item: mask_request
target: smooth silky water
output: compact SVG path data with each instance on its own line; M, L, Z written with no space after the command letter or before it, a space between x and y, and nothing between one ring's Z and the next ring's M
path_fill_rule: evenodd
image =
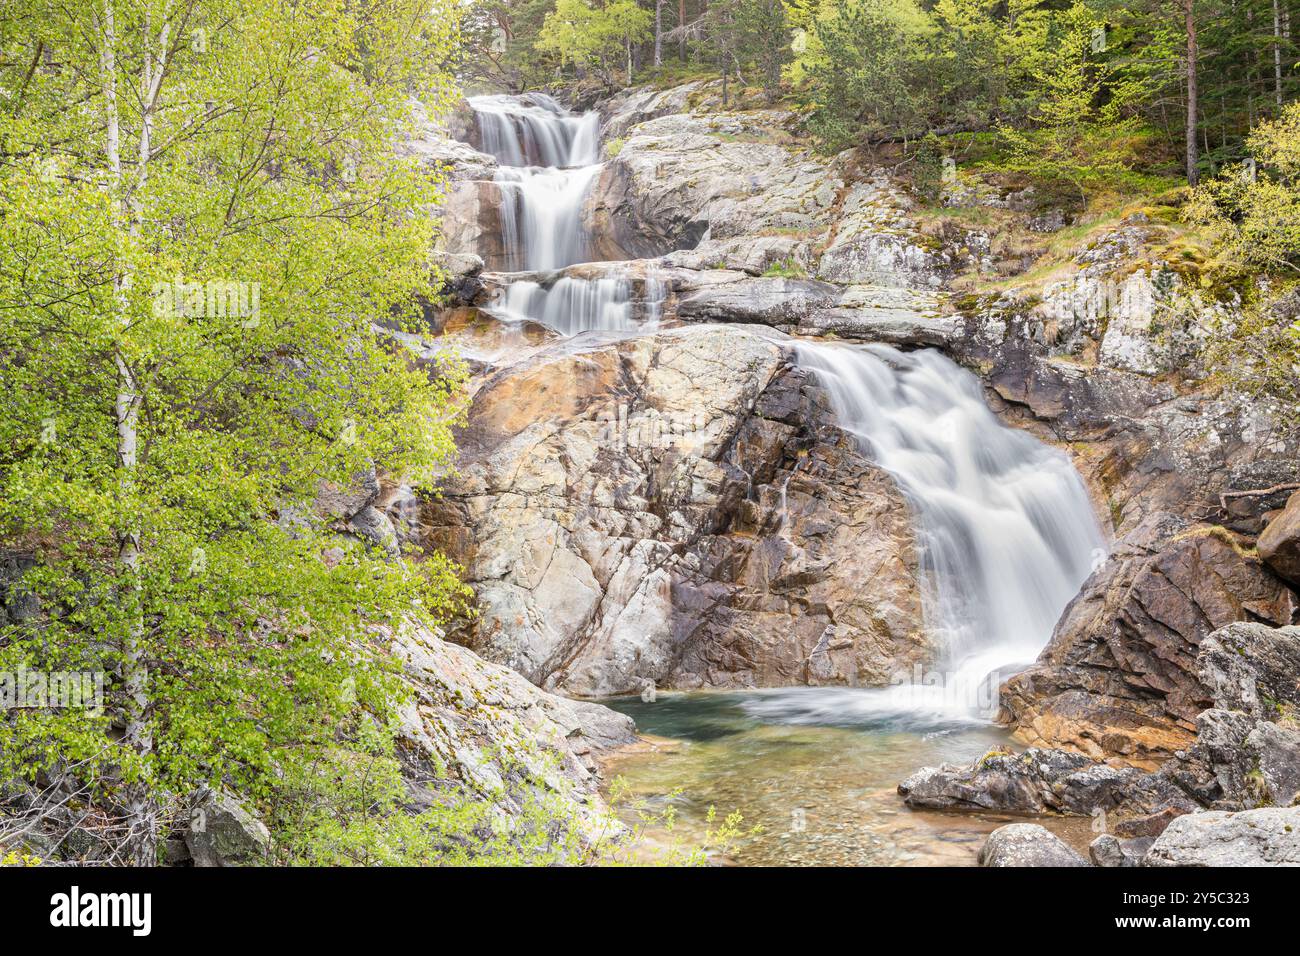
M1035 659L1061 612L1106 549L1081 480L1065 455L999 422L984 402L979 381L936 351L798 341L793 356L825 389L839 424L866 456L894 478L912 514L925 622L936 649L932 667L901 674L886 688L794 688L740 692L660 693L654 703L624 697L607 703L633 717L647 741L613 757L608 768L653 809L677 805L677 837L689 843L702 839L710 805L723 815L737 810L763 833L742 839L728 861L743 864L970 864L986 833L1012 817L909 811L895 792L898 782L920 767L945 762L968 763L1010 741L991 721L1000 682ZM569 338L590 331L634 334L658 324L664 288L646 272L638 289L627 269L613 262L604 278L536 276L588 260L592 245L581 216L584 199L600 172L598 116L570 114L548 97L472 97L482 148L498 159L497 185L507 271L520 272L486 310L506 324L538 323ZM1089 841L1087 821L1044 821L1077 848ZM669 835L650 829L651 843Z

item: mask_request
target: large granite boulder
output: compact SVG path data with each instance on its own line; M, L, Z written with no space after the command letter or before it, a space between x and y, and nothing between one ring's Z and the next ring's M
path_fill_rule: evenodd
M834 306L840 298L840 291L830 284L817 281L774 277L760 277L704 287L682 298L676 308L676 317L689 321L701 321L755 323L776 326L797 326L807 322L810 316Z
M605 808L599 793L599 758L608 751L635 740L633 720L598 704L565 699L538 689L514 671L485 660L427 630L408 626L394 635L393 648L413 697L400 716L399 753L408 787L410 808L416 812L451 798L492 804L503 819L515 818L541 799L554 808L557 824L591 838L605 821Z
M676 249L693 249L703 243L760 235L785 236L810 244L828 229L842 179L820 157L797 145L783 127L789 114L756 111L705 115L669 113L631 127L589 196L587 218L597 239L599 258L655 257ZM718 263L737 250L730 246L714 252ZM801 259L803 252L791 246L786 256Z
M1097 757L1120 758L1132 764L1152 768L1193 740L1197 715L1212 704L1212 693L1198 673L1197 655L1201 643L1213 630L1238 621L1266 621L1280 625L1290 624L1298 608L1296 595L1224 532L1161 512L1148 518L1117 544L1109 559L1088 581L1064 612L1046 649L1032 667L1008 681L1002 691L1003 716L1019 739L1036 746L1064 747Z
M1232 813L1217 811L1186 815L1172 822L1156 840L1143 858L1142 865L1164 867L1300 866L1300 807L1278 808L1268 807Z
M765 328L734 325L684 327L636 337L590 334L539 349L484 376L476 387L468 428L460 435L458 473L423 515L424 540L462 563L478 596L479 616L453 635L495 661L506 663L538 684L583 696L639 690L647 680L677 687L813 684L877 685L933 655L923 627L908 511L891 479L864 459L853 442L836 428L822 392L788 362L788 340Z
M198 795L190 811L188 823L184 833L184 841L194 865L201 867L221 867L256 864L263 861L270 848L270 834L265 825L229 794L221 791L206 790Z
M945 765L920 769L897 787L908 807L950 810L978 810L1030 814L1055 813L1090 817L1099 811L1120 816L1148 815L1172 808L1186 813L1199 807L1170 781L1136 768L1119 768L1100 763L1083 754L1032 748L1019 754L993 752L967 767Z
M940 242L921 235L909 215L911 202L889 179L883 170L878 170L868 178L853 184L839 208L832 238L820 256L816 272L820 279L846 284L867 284L895 288L938 289L955 273L958 258Z
M1111 834L1101 834L1089 844L1089 858L1095 866L1111 868L1128 868L1140 866L1146 853L1154 842L1155 837L1141 837L1124 839Z

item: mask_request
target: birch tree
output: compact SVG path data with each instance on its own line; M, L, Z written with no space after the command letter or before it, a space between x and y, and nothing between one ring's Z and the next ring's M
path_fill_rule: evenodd
M363 715L382 715L396 698L374 627L412 616L434 622L461 594L450 566L435 555L410 561L334 533L315 505L323 488L346 489L374 463L415 486L431 487L450 460L461 372L450 358L432 375L414 368L382 330L416 320L415 296L431 290L433 221L425 211L440 189L439 174L397 154L397 142L416 131L412 95L436 112L448 102L455 7L412 0L285 5L271 0L92 0L82 7L43 0L6 0L0 27L0 529L0 547L25 570L15 583L39 610L0 616L0 670L103 672L108 678L102 708L32 709L0 719L0 781L32 780L76 766L98 809L121 820L121 862L153 864L164 828L199 785L227 786L257 798L318 744L346 739Z

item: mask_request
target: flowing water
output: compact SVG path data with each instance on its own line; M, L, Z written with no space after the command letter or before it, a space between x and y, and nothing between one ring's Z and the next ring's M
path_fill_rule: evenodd
M518 97L484 96L470 98L469 103L475 114L482 148L496 157L500 165L494 179L500 196L499 213L507 271L552 270L588 260L589 245L581 214L581 206L599 170L599 116L593 112L576 116L565 111L552 98L533 93L525 102Z
M829 395L840 426L853 435L865 455L895 478L911 508L922 574L926 624L942 654L936 670L859 701L860 706L899 711L932 720L991 717L997 708L997 688L1003 679L1031 663L1047 641L1060 614L1106 550L1084 485L1067 456L1024 433L1001 424L984 402L977 379L934 350L905 353L886 346L851 347L802 342L796 347L799 364L812 370ZM832 698L836 706L848 706L847 700Z
M527 279L511 282L488 310L506 321L537 321L567 337L587 331L629 331L655 328L660 318L664 292L662 283L651 277L641 283L641 294L636 294L636 284L627 276L616 275L597 279L563 276L549 286Z
M1001 680L1031 662L1047 641L1058 617L1105 549L1081 479L1063 454L999 422L983 401L979 381L937 352L799 341L794 356L825 387L840 426L858 442L863 454L895 478L913 517L927 624L939 653L935 666L880 689L812 688L665 695L655 703L619 699L610 705L633 715L641 732L658 738L617 758L612 769L654 807L680 810L679 832L696 841L705 834L708 806L740 811L766 831L745 839L731 858L740 863L971 863L982 836L1006 818L912 812L903 807L894 789L899 781L920 766L946 761L970 762L1007 739L990 721ZM632 270L610 263L601 278L536 275L586 261L592 246L581 216L584 199L599 173L599 121L595 114L572 115L546 96L472 98L482 148L497 157L502 240L512 278L486 311L507 323L537 322L566 337L593 330L631 332L658 324L665 291L650 269L634 281ZM1086 827L1059 821L1051 825L1077 846L1086 843ZM670 838L652 827L651 838Z

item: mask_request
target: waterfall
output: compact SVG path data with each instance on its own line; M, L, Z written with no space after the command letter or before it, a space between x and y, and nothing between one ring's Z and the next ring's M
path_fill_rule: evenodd
M599 115L594 112L574 115L566 111L552 98L544 94L533 93L525 97L491 95L471 97L468 102L475 115L483 151L492 154L503 166L518 167L536 166L565 168L594 165L598 162Z
M539 93L523 98L497 95L472 97L468 101L475 114L482 149L496 157L500 164L494 178L500 200L499 207L506 271L550 270L589 260L589 246L580 213L586 195L599 170L599 115L593 112L577 115L567 112L551 98Z
M633 281L622 275L591 280L568 276L562 277L548 287L532 280L517 280L507 286L487 311L506 321L537 321L567 337L587 331L632 331L656 326L660 318L665 291L663 282L651 274L643 280L644 294L636 297Z
M762 692L747 706L760 716L819 722L875 718L932 721L987 719L996 705L996 688L1004 676L1032 661L1047 641L1059 616L1105 547L1082 482L1066 455L1000 423L985 404L978 380L935 351L902 352L883 346L852 347L799 341L795 355L826 390L841 427L855 439L864 454L893 477L910 507L918 553L925 625L942 650L935 672L902 675L893 687L882 690L827 688ZM585 195L598 174L598 116L570 114L547 96L472 98L482 147L500 162L495 178L508 271L531 273L512 280L487 310L507 321L538 321L566 337L589 331L629 331L658 324L667 288L651 269L635 279L627 268L615 265L601 278L535 276L587 260L591 247L580 216Z
M853 437L865 455L896 479L912 513L922 579L925 620L942 651L938 672L901 675L896 686L873 695L831 693L803 700L773 695L757 703L755 711L812 718L823 717L828 708L946 718L991 717L1000 680L1031 662L1045 645L1061 613L1104 552L1104 541L1080 477L1066 455L998 421L984 402L978 380L936 351L901 352L886 346L849 347L802 342L795 347L799 364L811 370L828 394L840 426Z

